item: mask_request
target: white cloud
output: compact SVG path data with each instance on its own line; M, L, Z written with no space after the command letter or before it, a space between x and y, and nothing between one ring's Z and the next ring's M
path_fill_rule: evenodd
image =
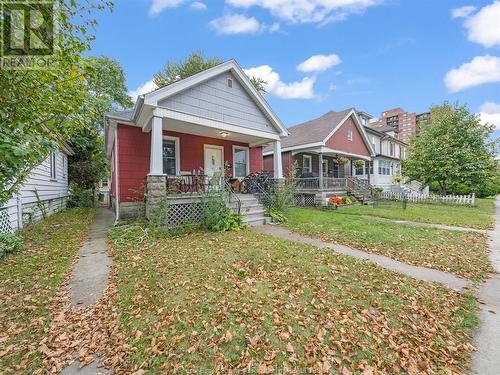
M281 27L279 23L273 23L269 28L269 32L271 32L271 33L279 31Z
M255 33L261 31L264 27L253 17L248 17L244 15L238 14L228 14L216 19L215 19L210 22L210 26L215 29L218 34L234 34L251 33Z
M254 6L258 6L268 10L276 17L295 23L323 23L343 20L349 15L355 13L361 13L366 9L372 6L382 3L383 0L226 0L227 4L237 7L248 8Z
M467 18L464 23L465 26L468 30L468 40L478 43L488 48L496 46L500 48L500 1L496 1L490 5L484 7L475 14Z
M500 131L500 104L492 102L485 102L480 108L480 114L479 112L480 118L482 123L486 123L495 125L496 129Z
M341 63L341 59L335 54L331 54L329 55L314 55L297 66L297 69L302 72L313 72L324 71L332 67Z
M191 2L190 8L194 10L205 10L207 9L207 5L202 2L196 1L192 3Z
M138 86L135 90L129 91L128 95L132 97L132 100L136 100L138 96L149 93L149 92L153 91L159 87L152 81L154 80L150 80Z
M149 12L149 14L153 16L158 14L162 12L164 10L168 8L174 8L179 6L185 2L185 0L153 0L150 7Z
M255 67L248 69L244 69L245 73L250 77L257 77L261 78L267 82L266 87L266 91L271 94L278 97L288 99L311 99L315 97L314 88L315 78L311 77L306 77L299 81L288 83L281 81L279 74L273 70L270 66L266 65Z
M500 82L500 57L486 55L484 56L476 56L471 62L463 64L458 68L450 70L446 75L444 79L445 84L449 91L456 92L472 87L487 83Z
M461 6L463 7L455 8L451 10L452 18L466 18L470 16L476 9L476 7L472 6Z
M338 88L338 86L332 83L332 84L329 85L329 90L332 91L336 91Z

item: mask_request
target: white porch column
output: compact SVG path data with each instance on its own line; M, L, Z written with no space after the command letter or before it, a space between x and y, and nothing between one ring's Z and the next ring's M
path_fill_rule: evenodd
M323 157L322 153L319 153L319 188L322 189L323 189Z
M281 144L281 140L277 140L273 142L273 157L274 167L273 165L274 171L274 178L282 179L283 177L282 159Z
M154 116L152 119L151 136L151 147L150 166L150 170L149 175L155 176L159 176L163 175L163 143L162 122L162 118Z

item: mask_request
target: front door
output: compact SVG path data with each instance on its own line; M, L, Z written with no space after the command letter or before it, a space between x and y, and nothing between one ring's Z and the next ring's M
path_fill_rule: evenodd
M223 171L224 163L223 159L224 151L223 147L219 146L205 145L204 155L205 173L207 176L212 177L215 173L222 177Z

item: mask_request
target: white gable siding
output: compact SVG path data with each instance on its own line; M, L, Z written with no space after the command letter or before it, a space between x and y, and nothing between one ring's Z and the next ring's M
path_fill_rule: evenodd
M6 214L2 212L7 212L9 224L12 230L18 230L19 210L19 202L22 206L22 216L24 224L38 220L42 217L42 213L37 205L40 205L36 196L35 191L37 191L39 198L49 215L64 208L69 191L68 186L68 165L67 156L64 152L60 151L56 153L56 162L55 179L51 179L51 174L50 157L34 168L29 177L20 189L18 194L10 199L4 206L0 208L0 230L5 230ZM20 202L18 201L19 196Z
M182 92L169 98L159 101L159 106L216 120L252 129L269 132L275 134L279 133L237 80L232 73L225 73ZM228 87L228 79L232 79L232 87Z

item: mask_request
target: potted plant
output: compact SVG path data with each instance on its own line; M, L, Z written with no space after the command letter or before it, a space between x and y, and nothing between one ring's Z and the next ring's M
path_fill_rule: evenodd
M338 157L337 160L338 164L343 165L347 164L349 160L348 158L344 157L340 156L342 157Z
M355 160L354 162L354 166L357 168L361 168L365 166L365 161L361 160Z
M399 184L404 180L404 177L402 176L395 176L394 179L395 182Z

